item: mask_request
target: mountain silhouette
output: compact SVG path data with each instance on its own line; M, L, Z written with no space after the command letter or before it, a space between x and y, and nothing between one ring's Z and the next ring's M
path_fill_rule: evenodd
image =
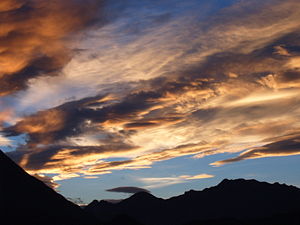
M256 225L260 224L265 225L269 224L288 225L300 225L300 189L293 186L288 186L284 184L271 184L254 180L244 180L244 179L230 180L226 179L216 186L199 191L191 190L179 196L164 200L145 192L138 193L116 204L103 201L94 201L85 208L86 211L96 216L105 223L110 224L119 224L110 222L121 216L126 216L144 225L216 225L227 224L234 225L249 224Z
M28 174L8 157L0 150L0 224L3 225L85 225L94 224L94 220L78 206L65 199L65 198L43 183L43 182Z
M0 225L112 225L300 225L300 188L277 183L272 184L253 180L246 180L242 179L232 180L225 179L216 186L199 191L189 190L182 195L166 199L158 198L147 192L139 192L120 202L116 203L95 200L83 209L69 201L39 180L28 174L0 150Z

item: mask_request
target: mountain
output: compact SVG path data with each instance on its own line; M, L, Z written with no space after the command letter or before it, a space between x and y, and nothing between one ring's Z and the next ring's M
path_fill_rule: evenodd
M86 207L85 210L93 215L95 215L99 220L103 222L107 222L115 219L115 218L127 216L127 217L139 222L143 224L148 224L146 223L152 224L156 222L156 218L162 218L162 216L159 211L160 210L156 210L153 214L149 212L153 211L153 206L161 207L164 203L164 199L157 198L149 193L145 192L139 192L128 198L116 204L108 202L103 200L99 202L95 200Z
M246 224L257 225L259 224L264 225L272 224L285 225L300 225L300 189L295 187L277 183L271 184L254 180L245 180L243 179L231 180L226 179L216 186L199 191L191 190L179 196L164 200L145 192L138 193L119 203L114 204L103 201L94 201L85 208L86 211L93 214L103 221L109 224L113 224L111 221L121 216L126 216L142 224L147 225L219 225L223 224L238 225Z
M277 183L271 184L254 180L246 180L242 179L232 180L226 179L216 186L199 191L190 190L182 195L166 199L158 198L146 192L140 192L118 203L96 200L89 204L84 210L69 201L39 180L29 175L0 150L0 225L93 225L101 223L103 225L300 225L300 188Z
M8 157L0 150L0 224L3 225L90 225L95 223L93 219L78 206L65 199L65 198L43 183L43 182L28 174Z

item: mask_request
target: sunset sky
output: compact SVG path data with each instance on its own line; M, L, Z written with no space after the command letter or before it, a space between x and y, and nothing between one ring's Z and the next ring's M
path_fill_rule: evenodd
M73 0L0 0L0 148L28 172L51 184L65 197L80 198L87 203L95 199L115 199L127 197L129 195L105 191L116 187L133 186L147 189L160 198L178 195L189 189L202 189L216 184L225 178L243 178L274 182L278 181L300 186L300 0Z

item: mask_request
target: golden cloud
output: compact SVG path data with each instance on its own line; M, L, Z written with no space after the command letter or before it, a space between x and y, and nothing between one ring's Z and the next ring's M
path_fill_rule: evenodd
M57 189L59 186L59 184L55 183L54 179L50 177L44 175L34 174L33 175L33 176L44 183L48 186L53 189Z
M57 174L56 180L82 176L91 176L109 173L116 170L149 168L156 162L183 156L199 158L220 153L241 153L238 157L213 163L217 165L253 158L293 155L299 154L298 137L290 135L299 131L300 100L299 41L299 3L292 0L264 8L268 13L257 9L248 14L244 11L250 3L241 3L220 17L222 21L215 20L210 30L186 45L178 43L180 51L175 53L163 47L170 39L162 40L158 45L141 52L152 36L139 38L125 51L110 49L101 57L88 62L94 65L95 61L103 62L99 67L106 76L95 76L95 70L89 78L79 73L68 77L65 82L75 80L88 86L94 82L99 86L98 79L105 85L108 79L110 84L105 90L105 94L68 102L23 118L13 126L4 129L4 134L12 136L25 133L29 136L27 144L18 148L16 152L20 154L20 164L29 171L47 174L52 173ZM82 27L88 19L78 20L68 19L57 28L52 26L63 16L59 13L70 1L60 3L56 2L45 7L53 14L38 19L39 23L47 24L47 29L32 27L34 35L24 42L63 64L68 57L68 50L64 41L74 27ZM13 66L8 65L4 77L12 76L29 65L33 49L20 47L26 57L21 59ZM54 48L50 49L36 37L41 35L52 40ZM208 177L211 175L183 176L179 179L189 180ZM80 9L70 7L66 13L70 17ZM230 12L246 13L240 21ZM192 46L204 46L201 50L189 53ZM120 55L118 63L114 64L114 55ZM130 87L122 89L118 86L124 83ZM152 57L163 49L164 54L154 57ZM84 67L85 63L74 66L73 62L74 68ZM125 159L115 161L111 159L116 157ZM13 6L3 4L3 8L10 8ZM111 40L106 40L105 44L113 44ZM56 57L61 48L64 53ZM45 78L42 88L48 85ZM51 81L58 81L65 78L60 77ZM185 33L179 39L188 37ZM117 68L117 72L112 68L112 64ZM102 89L94 88L101 93ZM224 15L227 19L223 23Z
M297 134L293 134L281 137L279 137L272 142L263 146L259 147L256 147L249 150L243 152L238 156L234 158L229 159L215 162L210 165L216 166L220 166L226 164L248 159L253 159L269 157L290 156L296 155L300 155L300 137L298 132Z
M10 121L12 118L14 114L13 109L6 109L2 111L0 111L0 128L2 124L4 122Z
M48 2L37 0L3 0L0 4L1 20L0 43L0 78L1 86L0 91L0 95L6 95L24 88L28 79L38 76L44 73L48 74L53 71L61 69L70 59L71 54L69 42L73 33L82 30L91 20L95 15L100 1L89 0L82 3L72 0L61 1L55 0Z

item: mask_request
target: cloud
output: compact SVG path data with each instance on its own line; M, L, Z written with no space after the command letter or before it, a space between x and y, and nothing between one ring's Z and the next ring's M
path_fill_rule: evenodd
M12 132L11 133L10 135L20 134L25 133L30 135L31 139L33 139L33 143L37 141L41 144L47 144L51 143L54 139L50 136L64 127L64 112L58 110L52 109L51 110L40 112L33 116L30 116L23 118L23 120L19 122L14 126L7 130L8 133Z
M3 134L6 138L26 133L26 144L19 146L11 156L29 171L37 173L56 174L56 180L80 176L91 176L109 173L115 170L149 168L156 162L182 156L191 156L198 158L221 153L243 153L235 161L248 158L276 156L270 145L281 137L288 137L299 130L299 95L300 91L299 66L300 44L299 3L293 0L288 1L262 1L241 2L209 18L210 23L195 17L175 17L154 25L142 20L147 26L137 29L128 28L128 18L124 17L94 31L88 33L86 41L79 43L86 49L75 56L64 67L61 74L55 77L39 77L29 82L29 89L17 95L16 110L23 112L29 104L33 113L26 115L20 114L15 124L3 128ZM287 139L285 145L297 146L294 139ZM167 182L176 182L192 179L180 177ZM294 150L282 154L294 155L298 152L294 146ZM174 29L175 24L182 29ZM122 158L117 161L111 158Z
M243 152L238 156L234 158L229 159L215 162L210 165L218 166L239 161L248 159L252 159L268 157L274 157L285 156L300 155L300 135L298 134L293 134L295 135L290 135L282 137L280 137L276 139L272 142L268 144L264 145L260 147L253 148L249 150Z
M122 19L115 21L100 29L88 33L78 48L86 50L75 55L65 67L61 76L53 77L42 77L31 81L29 90L21 96L21 106L25 108L44 109L59 105L67 99L76 97L78 99L102 93L127 91L134 87L138 81L151 79L165 75L175 74L192 66L196 66L203 62L207 57L220 52L249 52L261 46L266 45L280 37L297 29L297 20L299 15L296 13L299 6L295 1L276 2L268 0L262 7L260 1L254 1L238 5L212 16L205 15L210 11L198 1L191 1L197 10L197 15L201 9L202 18L194 17L195 11L188 12L191 16L184 15L176 16L171 14L172 19L164 23L149 23L149 16L145 17L144 10L134 7L126 9L130 12L131 17L121 16ZM162 10L159 4L148 3L150 7L159 6L156 10L147 10L146 14L152 14L157 17L157 10ZM172 0L177 5L183 5L178 1ZM242 56L235 56L236 60ZM135 27L129 30L128 26ZM241 13L244 19L241 21ZM231 65L231 62L224 65ZM47 97L50 93L51 98ZM263 11L259 10L264 7ZM248 68L252 65L248 64Z
M8 146L12 143L11 140L7 139L9 138L3 137L1 134L0 137L0 146Z
M186 179L189 180L193 180L202 179L215 177L213 175L205 174L198 174L200 175L191 176L187 176Z
M37 147L31 149L31 151L28 151L28 147L25 147L25 150L19 149L20 151L8 153L11 157L30 173L34 173L38 172L42 174L58 174L52 179L57 180L68 179L82 175L89 175L110 173L111 172L104 167L116 167L121 166L122 163L115 162L107 163L102 160L114 156L125 156L135 147L118 144L113 145L88 146L59 146ZM91 173L90 168L95 165L99 165L96 173Z
M146 187L144 188L159 188L168 186L176 184L188 182L189 180L193 180L210 178L214 177L214 175L204 174L200 174L192 176L188 175L184 175L171 177L159 177L145 178L141 178L138 180L146 184Z
M52 178L48 176L36 174L33 175L33 176L44 183L48 186L53 189L55 189L59 187L59 184L55 183L53 179L54 178Z
M53 76L58 71L62 69L71 58L72 53L70 44L73 34L80 31L92 22L99 10L103 2L94 0L82 1L69 0L63 1L55 0L48 3L41 0L3 0L0 5L1 19L0 46L4 46L0 48L0 80L1 84L0 91L0 96L8 95L12 93L23 89L27 87L27 83L30 79L45 75Z
M135 187L116 187L118 188L114 188L106 190L106 191L111 192L115 192L128 193L133 194L141 192L145 192L150 193L150 191L143 188Z
M4 122L6 122L10 121L10 120L13 116L13 110L11 109L5 109L2 111L0 111L0 128L2 127Z

